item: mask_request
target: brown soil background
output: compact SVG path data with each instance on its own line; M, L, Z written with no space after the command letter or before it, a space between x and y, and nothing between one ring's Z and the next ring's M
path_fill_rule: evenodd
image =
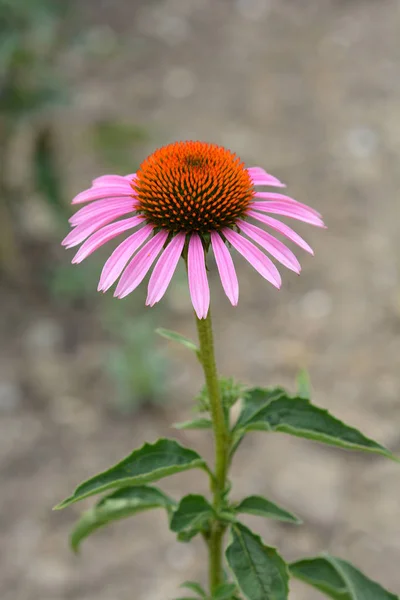
M278 293L238 258L241 293L239 308L231 309L213 272L211 278L220 372L251 383L292 385L299 366L309 367L315 402L400 453L400 168L400 43L400 3L396 0L184 0L81 2L82 21L101 26L106 37L120 40L123 50L102 65L78 77L74 107L64 111L60 127L71 194L80 190L100 169L82 150L81 124L95 115L115 114L150 128L152 139L142 153L175 139L202 139L228 145L250 165L259 164L288 183L289 193L323 212L329 230L297 227L315 249L315 257L301 256L303 271L300 279L285 271L283 289ZM199 541L189 546L176 543L167 529L164 515L157 512L112 526L87 540L78 559L68 550L67 536L81 506L52 514L51 507L70 492L79 481L112 464L145 441L170 433L170 422L190 417L191 398L201 385L201 373L189 353L171 345L168 399L162 409L143 410L128 418L111 410L100 359L106 343L87 312L54 306L14 289L6 289L0 318L2 395L0 422L1 507L0 524L0 598L6 600L166 600L179 596L178 584L185 579L204 578L205 553ZM289 507L305 520L300 529L257 521L264 538L290 559L327 550L350 560L394 592L400 593L400 469L395 463L371 456L347 453L281 435L252 434L238 454L233 473L234 496L261 492ZM185 285L175 284L169 292L163 306L154 310L155 323L194 337L194 327ZM189 489L205 491L205 482L194 473L168 480L162 487L178 497ZM209 439L202 433L173 433L211 457ZM292 583L291 600L315 600L322 596L299 584ZM137 293L144 302L144 286Z

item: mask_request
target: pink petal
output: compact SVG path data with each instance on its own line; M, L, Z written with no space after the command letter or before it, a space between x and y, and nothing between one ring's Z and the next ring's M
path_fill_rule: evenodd
M292 251L281 242L270 234L256 226L238 219L237 223L241 230L249 237L265 249L277 260L285 266L295 272L300 273L301 269L301 265Z
M295 243L300 247L306 251L313 255L314 253L312 249L305 240L292 229L287 225L272 217L269 217L263 214L257 212L253 210L248 210L247 215L259 221L268 225Z
M104 175L94 179L92 182L93 187L105 186L122 185L126 186L128 182L126 176L116 175Z
M79 250L72 260L74 264L79 263L100 247L121 233L138 225L143 221L143 217L139 216L135 216L106 226L101 229L89 237Z
M160 231L141 248L128 265L121 277L114 294L115 297L123 298L133 291L142 281L162 248L169 234L164 230Z
M203 246L200 238L197 233L192 233L189 243L188 252L188 279L191 298L194 309L199 319L205 319L208 313L210 301L210 294L206 270L205 263L205 258Z
M225 227L222 232L226 238L232 245L262 276L279 289L281 285L281 278L279 273L272 261L253 244L242 236L236 232Z
M68 221L74 226L82 223L96 216L104 215L113 210L126 207L132 211L134 208L134 202L132 198L128 197L124 197L120 198L114 198L96 201L77 211Z
M122 196L133 196L134 192L128 182L117 185L101 185L90 188L80 193L72 200L72 204L76 204L107 198Z
M285 187L287 186L270 174L263 169L259 167L252 167L247 169L250 176L254 185L259 185L279 187Z
M211 233L211 238L212 246L222 285L226 294L233 306L236 306L238 302L239 292L239 288L238 281L233 261L231 255L224 242L216 231Z
M98 291L106 291L113 285L120 275L128 262L138 248L145 242L152 232L154 228L152 225L146 225L125 240L115 249L106 262L102 271L98 287Z
M92 217L77 225L66 237L61 243L68 248L74 247L82 242L90 235L102 227L113 221L119 217L128 214L132 210L126 206L125 208L115 209L111 210L106 213L102 213L96 217Z
M273 201L268 202L256 201L251 204L251 209L269 213L282 215L320 227L324 228L325 226L322 220L314 214L311 210L296 206L296 205L278 201L273 202Z
M162 298L173 276L184 246L186 237L186 233L178 233L170 242L163 252L156 265L150 278L148 288L148 295L146 301L146 305L152 306Z
M255 197L260 199L273 200L283 201L294 204L296 206L301 207L308 210L316 216L322 219L322 215L316 210L288 196L281 194L277 193L261 192L256 192Z

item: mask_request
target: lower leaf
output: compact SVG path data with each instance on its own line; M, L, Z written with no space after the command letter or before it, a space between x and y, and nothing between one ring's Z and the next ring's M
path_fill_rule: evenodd
M288 600L288 582L289 576L287 565L274 548L266 546L259 537L243 525L238 523L232 527L232 541L226 552L227 561L241 591L247 600Z
M177 533L187 530L200 532L203 526L214 514L211 506L203 496L191 494L183 497L173 514L170 525L171 530Z
M101 499L94 508L84 513L75 527L70 537L71 546L74 551L78 551L81 542L96 530L110 523L136 514L143 511L161 507L170 512L175 505L175 501L156 488L148 486L136 486L121 489L108 496Z
M232 600L236 591L237 591L237 587L235 584L231 583L222 583L216 590L213 595L211 600Z
M399 596L391 593L387 591L378 584L367 577L349 562L330 555L322 555L324 556L300 560L289 565L291 575L309 584L325 594L329 597L335 600L399 600Z
M184 447L174 440L166 439L160 439L152 444L145 443L142 447L136 450L116 465L84 482L77 487L73 494L54 508L61 509L73 503L112 488L123 488L134 485L141 485L156 481L164 477L190 469L197 468L206 469L205 461L194 451Z

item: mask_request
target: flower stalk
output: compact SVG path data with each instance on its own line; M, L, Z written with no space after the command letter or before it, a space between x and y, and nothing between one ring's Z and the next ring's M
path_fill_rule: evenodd
M216 515L223 509L227 478L227 473L229 462L229 455L230 437L225 418L222 402L215 358L211 316L208 310L207 318L203 319L196 318L200 349L200 357L205 377L213 426L215 449L215 469L212 481L213 505ZM209 581L211 594L223 582L223 538L226 527L217 517L212 524L211 533L208 540L209 562Z

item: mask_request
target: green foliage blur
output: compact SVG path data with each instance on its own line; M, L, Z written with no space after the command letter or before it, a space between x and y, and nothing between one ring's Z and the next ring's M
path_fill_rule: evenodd
M43 249L38 255L31 255L29 236L21 224L21 206L24 201L44 203L56 230L54 238L61 240L67 231L67 221L71 211L67 194L65 190L66 176L59 159L60 147L56 122L64 107L73 101L69 90L68 77L59 66L63 56L72 50L96 60L96 50L90 42L95 30L80 32L75 3L64 0L0 0L0 274L5 281L24 286L24 292L29 294L30 274L34 273L34 279L43 282L49 301L58 306L80 306L93 314L100 327L104 324L104 334L111 339L113 347L106 361L105 368L114 383L117 408L126 412L148 402L155 403L164 381L165 361L154 349L154 326L150 316L137 318L134 295L129 301L131 310L130 315L121 302L96 296L97 281L101 270L101 262L95 257L78 267L69 264L70 256L62 254L62 259L55 255L48 239L42 241ZM132 172L138 166L132 163L133 150L147 139L147 130L135 124L127 125L108 117L87 125L89 146L82 151L91 151L101 170L122 173ZM30 147L25 157L15 156L15 141L22 131L30 131L25 137ZM17 161L29 161L22 166L29 175L26 182L10 176L11 167Z

